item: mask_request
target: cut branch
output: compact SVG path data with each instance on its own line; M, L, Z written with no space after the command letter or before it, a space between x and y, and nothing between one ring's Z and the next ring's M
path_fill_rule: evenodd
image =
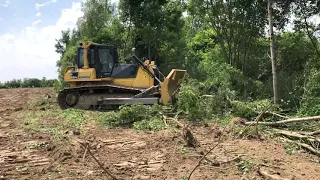
M320 116L315 116L313 117L309 117L297 118L293 118L279 121L273 122L259 122L260 125L264 125L277 126L290 123L302 122L313 121L320 121ZM248 122L245 122L245 125L249 125L257 123L258 122L252 121Z

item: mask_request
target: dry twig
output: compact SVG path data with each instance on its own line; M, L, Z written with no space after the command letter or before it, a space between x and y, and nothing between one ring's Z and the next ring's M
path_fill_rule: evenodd
M87 143L87 146L86 146L84 154L82 159L84 160L86 156L88 148L89 145Z
M119 180L119 178L118 178L113 175L112 174L110 171L105 168L103 164L101 164L91 152L90 149L89 144L86 144L79 142L81 146L80 147L84 150L85 150L87 146L87 151L96 162L104 172L108 174L113 180Z
M223 136L225 129L224 127L224 130L220 135L218 139L218 142L214 146L210 148L208 152L202 156L202 158L198 161L197 165L193 168L188 177L188 180L190 180L193 173L201 164L201 163L211 151L217 147L222 141L222 138L221 137Z

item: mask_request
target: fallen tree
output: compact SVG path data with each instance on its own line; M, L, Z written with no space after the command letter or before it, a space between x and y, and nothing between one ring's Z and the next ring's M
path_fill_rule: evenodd
M243 123L246 125L256 124L272 126L276 126L292 123L305 122L310 121L308 122L313 121L320 121L320 116L314 116L312 117L295 118L293 118L272 122L263 122L259 121L261 122L250 121Z
M262 125L270 126L273 133L286 137L285 140L287 142L294 143L306 150L318 156L320 156L320 150L319 152L320 142L320 138L314 136L320 134L320 130L318 130L311 132L299 132L286 130L278 129L283 125L294 123L315 122L320 121L320 116L307 117L295 118L288 118L284 116L282 117L286 118L286 119L273 122L269 122L263 121L265 117L264 114L278 115L278 114L265 111L261 113L260 113L258 117L253 121L244 121L240 124L244 124L248 127L254 125L256 126L256 131L258 131L257 126Z
M279 134L285 135L285 136L299 139L303 139L311 142L316 142L320 143L320 138L312 137L314 136L300 134L299 132L291 131L276 129L274 129L275 132Z

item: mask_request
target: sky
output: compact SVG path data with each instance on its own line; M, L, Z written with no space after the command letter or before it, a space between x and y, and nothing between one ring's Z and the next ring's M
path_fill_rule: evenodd
M61 31L66 29L75 27L78 18L82 16L81 5L82 0L0 0L0 56L0 82L14 79L33 78L40 78L45 77L49 79L58 77L56 63L59 59L60 55L55 52L55 39L60 39ZM115 2L118 0L113 0L111 1Z

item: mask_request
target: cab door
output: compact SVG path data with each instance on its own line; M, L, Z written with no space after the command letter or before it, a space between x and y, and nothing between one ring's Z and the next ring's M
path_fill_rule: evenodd
M115 58L113 48L111 48L107 46L99 46L96 50L96 55L97 59L96 64L96 68L97 78L104 78L111 77L112 72L115 64Z

